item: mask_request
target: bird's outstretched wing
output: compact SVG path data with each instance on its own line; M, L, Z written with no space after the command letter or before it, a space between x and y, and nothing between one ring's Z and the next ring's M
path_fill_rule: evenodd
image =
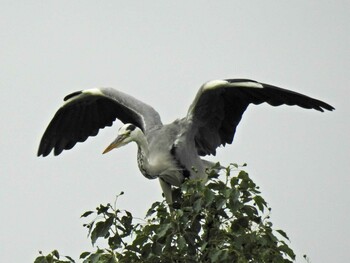
M273 106L278 106L283 104L290 105L296 105L308 109L314 109L322 112L325 110L334 110L332 106L326 103L298 93L270 85L246 79L228 79L226 80L218 80L207 82L201 87L188 111L188 113L185 119L189 123L191 132L194 136L196 146L198 153L203 156L209 154L215 155L218 146L232 143L235 134L236 128L249 104L259 104L266 102Z
M145 132L156 126L162 125L159 114L150 106L126 94L111 88L101 88L97 89L91 89L75 92L69 95L64 98L65 103L56 113L47 128L41 140L38 151L38 155L47 156L54 148L54 154L58 155L64 150L70 149L78 142L83 142L90 136L94 136L98 134L99 129L112 125L113 121L117 118L124 123L131 123L135 125Z

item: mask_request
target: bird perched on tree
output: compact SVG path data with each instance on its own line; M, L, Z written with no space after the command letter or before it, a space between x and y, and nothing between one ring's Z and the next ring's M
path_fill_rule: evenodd
M235 132L244 112L251 103L257 105L265 102L273 106L288 105L296 105L303 108L321 111L335 109L330 105L324 102L295 92L270 85L247 79L228 79L210 81L202 85L188 111L186 116L169 124L163 125L159 114L150 106L138 100L131 96L111 88L105 88L91 89L75 92L65 97L63 106L58 110L48 126L41 140L37 156L47 156L54 149L54 155L59 155L62 151L71 149L76 143L85 141L88 137L97 135L100 129L111 125L116 118L125 124L119 129L117 138L106 148L105 153L134 141L138 146L137 162L141 173L148 179L159 179L163 192L168 203L172 203L172 186L180 186L186 178L193 179L199 178L206 179L205 170L213 164L200 158L203 156L216 154L216 150L220 145L231 144L234 138Z

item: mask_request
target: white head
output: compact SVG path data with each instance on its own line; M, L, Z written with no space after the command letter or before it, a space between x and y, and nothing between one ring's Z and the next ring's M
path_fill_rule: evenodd
M140 128L139 128L133 124L128 123L124 125L119 129L117 138L104 150L103 154L104 154L112 150L112 149L119 148L133 141L137 142L139 138L143 135L143 133Z

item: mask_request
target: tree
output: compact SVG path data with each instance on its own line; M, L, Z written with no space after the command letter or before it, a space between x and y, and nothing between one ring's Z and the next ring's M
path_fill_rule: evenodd
M84 263L143 262L274 262L292 262L295 258L294 251L287 245L288 238L284 230L273 230L269 215L271 210L261 195L259 189L245 171L241 170L238 165L233 164L226 168L224 178L220 179L217 171L220 166L217 164L216 168L208 172L209 180L205 185L200 181L187 180L177 192L177 200L176 207L169 210L168 206L165 201L153 203L147 212L145 221L135 219L129 211L117 208L116 204L101 205L94 211L88 211L83 214L82 218L89 218L95 215L95 219L84 225L87 229L93 246L98 239L105 239L108 244L108 248L98 248L94 251L81 253L80 260ZM75 262L70 256L60 257L59 252L55 250L46 256L41 254L36 258L35 263L52 263Z

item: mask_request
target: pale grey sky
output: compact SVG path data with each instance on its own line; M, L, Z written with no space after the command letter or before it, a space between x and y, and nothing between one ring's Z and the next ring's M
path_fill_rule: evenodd
M158 182L145 179L138 170L136 163L136 145L131 145L102 156L101 151L115 138L120 122L58 157L36 158L36 152L41 136L65 95L77 90L105 86L117 88L154 106L160 112L164 124L184 115L200 85L207 80L225 78L249 78L294 90L325 101L334 106L337 111L324 113L291 107L250 106L239 126L233 144L221 149L213 160L221 161L225 165L231 162L248 163L247 171L261 188L263 195L272 208L271 218L275 228L285 230L291 239L291 246L298 255L298 262L303 262L302 256L305 252L313 262L347 262L350 241L349 204L350 171L349 167L350 145L349 103L350 37L350 1L175 1L60 1L0 1L0 103L1 126L0 205L0 262L32 262L40 249L47 253L56 248L63 254L78 258L80 252L91 249L79 215L101 203L113 202L116 194L123 190L125 194L118 202L119 206L133 212L135 216L142 217L151 203L162 198Z

